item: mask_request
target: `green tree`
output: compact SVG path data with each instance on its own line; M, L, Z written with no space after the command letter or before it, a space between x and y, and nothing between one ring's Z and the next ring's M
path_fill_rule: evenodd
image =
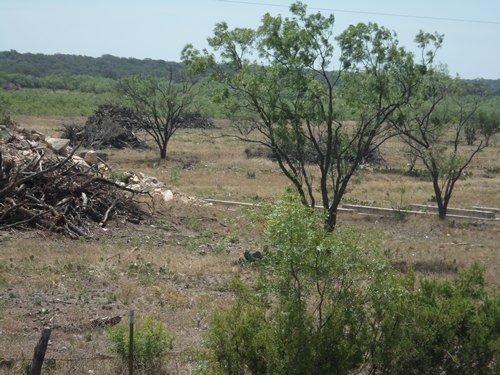
M401 108L390 117L390 121L400 135L402 140L412 149L414 153L423 163L430 174L440 219L446 218L448 207L456 182L461 178L476 154L486 147L485 143L481 142L468 153L462 146L462 137L467 125L471 123L480 104L481 96L476 93L466 93L461 82L457 79L453 80L446 74L440 71L430 70L425 79L418 95L414 96L407 107Z
M479 132L484 138L485 146L488 146L491 138L499 131L500 127L500 116L498 110L493 108L485 108L478 111L476 119Z
M160 155L160 159L167 159L167 149L169 141L181 125L181 119L183 115L189 108L193 101L195 81L187 79L180 83L176 83L173 78L173 74L171 71L166 80L154 77L132 76L124 78L119 82L118 91L121 96L124 105L135 112L135 121L138 128L147 132L154 140L158 148Z
M182 53L184 61L196 70L211 69L213 78L224 86L216 95L225 105L236 129L236 137L244 141L264 145L272 151L281 170L297 190L304 204L314 207L319 201L327 214L326 227L331 230L336 226L338 208L350 180L366 156L380 146L385 140L393 135L386 119L399 108L404 107L415 93L426 67L415 64L413 54L398 45L397 35L373 23L351 26L335 38L333 33L334 15L324 16L319 13L307 15L305 4L298 2L291 6L292 18L286 18L265 14L258 29L238 28L230 29L224 21L216 25L213 37L207 40L219 59L207 51L201 52L188 45ZM420 33L422 50L431 42L438 48L443 38ZM340 59L336 59L333 46L336 39L340 47ZM425 55L425 64L434 59L433 49Z

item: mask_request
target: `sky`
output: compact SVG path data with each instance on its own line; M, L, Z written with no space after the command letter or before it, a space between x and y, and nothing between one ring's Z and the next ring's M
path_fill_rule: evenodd
M146 58L179 61L182 48L189 42L197 48L207 48L206 38L212 35L214 26L217 22L226 21L230 27L257 27L264 13L289 15L288 10L291 1L273 0L224 1L219 0L0 0L0 51L15 50L21 53L72 54L97 57L106 54L122 57ZM437 32L445 35L444 44L436 59L447 65L450 75L470 79L479 78L500 79L500 0L338 0L304 0L311 12L320 11L326 15L331 13L335 15L335 33L340 33L350 25L360 22L375 22L397 32L401 45L415 51L413 40L418 31ZM412 17L392 16L387 14L407 15Z

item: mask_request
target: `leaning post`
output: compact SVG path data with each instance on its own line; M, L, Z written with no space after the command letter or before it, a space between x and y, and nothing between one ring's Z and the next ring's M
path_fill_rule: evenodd
M35 348L33 357L32 362L28 369L27 374L30 375L40 375L47 347L50 337L51 331L51 327L44 327L40 338Z

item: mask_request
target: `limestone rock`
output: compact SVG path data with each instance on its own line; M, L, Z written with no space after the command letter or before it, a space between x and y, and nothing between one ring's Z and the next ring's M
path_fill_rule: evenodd
M46 136L45 141L47 144L55 153L62 154L66 148L69 144L70 140L69 139L59 138L55 138L47 137Z

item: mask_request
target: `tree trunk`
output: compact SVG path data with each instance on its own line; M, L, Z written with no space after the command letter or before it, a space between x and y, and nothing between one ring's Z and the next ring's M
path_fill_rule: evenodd
M432 180L433 178L433 185L436 201L438 208L439 219L444 219L446 218L447 208L447 202L444 202L442 197L442 193L439 187L438 176L433 175Z
M340 204L340 199L335 199L335 197L328 211L328 214L326 220L326 229L329 233L330 232L334 231L336 226L337 221L337 217L338 207Z
M326 221L326 229L328 232L332 232L335 229L337 220L337 212L336 210L333 212L329 211Z
M442 204L443 203L439 204L438 202L438 208L439 218L442 220L446 218L447 209L446 205Z
M160 149L160 158L161 160L165 160L167 157L167 144L165 143Z

